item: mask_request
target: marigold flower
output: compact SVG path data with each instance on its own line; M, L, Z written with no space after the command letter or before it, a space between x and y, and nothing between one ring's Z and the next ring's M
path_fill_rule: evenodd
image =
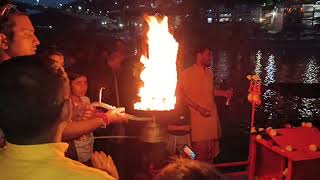
M294 151L293 150L292 145L287 145L285 149L290 152Z
M316 152L318 148L317 147L315 144L313 144L309 145L309 147L310 151L315 152Z
M276 136L277 135L277 131L273 129L271 129L269 133L270 133L271 136Z
M261 140L262 138L262 136L261 135L257 135L256 138L256 140Z

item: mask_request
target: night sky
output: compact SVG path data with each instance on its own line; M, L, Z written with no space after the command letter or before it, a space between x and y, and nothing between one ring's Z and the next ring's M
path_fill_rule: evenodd
M203 4L209 4L213 2L220 2L229 3L227 4L238 2L247 3L260 2L258 3L270 1L276 2L280 0L213 0L182 0L188 2L193 2L192 4L196 3ZM58 7L60 3L61 4L65 4L74 1L78 1L76 0L38 0L39 2L39 4L54 7ZM22 2L35 4L36 2L37 4L37 0L10 0L13 1ZM110 0L104 0L107 1L112 1Z
M47 6L57 6L61 3L62 4L64 4L75 0L39 0L39 4L43 4ZM13 0L19 2L31 3L35 3L38 1L36 0Z

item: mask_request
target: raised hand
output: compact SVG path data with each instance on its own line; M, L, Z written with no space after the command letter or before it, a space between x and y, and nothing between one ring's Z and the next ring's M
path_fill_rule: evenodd
M121 107L120 108L116 108L112 110L109 110L106 114L110 123L118 123L127 122L128 120L128 116L123 112L125 112L125 108Z
M202 116L206 117L210 117L211 115L211 111L209 109L202 107L198 106L196 109Z
M106 172L117 180L119 180L119 177L117 169L111 157L111 156L108 155L108 156L103 152L102 151L98 152L97 151L93 153L91 159L93 167L101 170Z
M77 115L76 120L86 120L95 118L95 114L96 114L95 108L89 105L84 105L80 107L78 107L79 110L77 111L79 111Z

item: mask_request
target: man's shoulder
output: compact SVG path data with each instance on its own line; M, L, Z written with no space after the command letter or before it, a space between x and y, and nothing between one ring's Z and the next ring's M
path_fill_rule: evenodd
M199 68L199 66L198 68L195 64L193 65L189 67L188 67L182 71L181 75L183 79L190 80L189 78L196 77L198 77L199 73L200 73Z
M186 68L182 71L183 74L187 74L191 73L195 70L195 66L193 65L191 66L190 66Z
M1 177L5 177L2 179L19 179L15 177L24 177L21 179L46 179L51 180L55 179L74 180L114 180L114 178L109 175L105 172L97 169L88 167L78 162L64 157L62 158L57 157L52 159L47 159L39 161L31 161L27 164L14 161L6 156L2 155L3 154L0 149L0 169L4 169L3 174L2 172ZM15 174L12 174L12 170L7 166L12 167L23 167L21 168L15 168Z

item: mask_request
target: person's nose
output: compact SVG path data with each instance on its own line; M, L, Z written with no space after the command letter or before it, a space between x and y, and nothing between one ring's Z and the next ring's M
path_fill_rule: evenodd
M40 41L39 40L36 36L35 34L34 36L34 43L36 46L40 45Z

